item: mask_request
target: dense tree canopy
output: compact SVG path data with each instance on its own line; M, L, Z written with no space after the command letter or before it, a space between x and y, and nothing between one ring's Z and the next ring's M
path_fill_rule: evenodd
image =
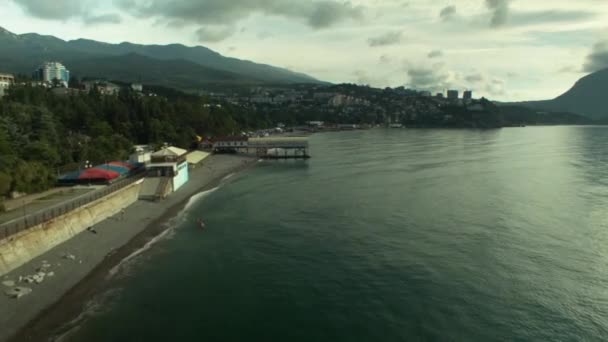
M13 191L30 192L43 190L53 185L59 172L77 169L86 161L96 164L111 160L127 159L134 144L160 144L165 142L187 148L198 134L203 136L231 134L242 128L257 128L255 120L242 121L239 126L235 117L243 118L242 113L234 113L234 108L206 106L203 98L194 96L174 94L170 97L158 96L147 96L124 90L117 96L103 96L95 91L85 94L59 96L47 89L28 86L11 87L9 94L0 100L0 198Z

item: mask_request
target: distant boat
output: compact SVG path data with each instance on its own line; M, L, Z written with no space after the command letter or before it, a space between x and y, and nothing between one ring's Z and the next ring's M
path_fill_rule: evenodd
M401 124L391 124L390 123L389 128L403 128L403 125Z

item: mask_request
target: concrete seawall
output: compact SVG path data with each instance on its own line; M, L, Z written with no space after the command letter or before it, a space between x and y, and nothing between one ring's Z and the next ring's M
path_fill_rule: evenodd
M0 276L4 275L60 244L70 239L88 228L108 218L117 214L123 209L137 201L141 185L140 181L63 215L39 225L0 241Z

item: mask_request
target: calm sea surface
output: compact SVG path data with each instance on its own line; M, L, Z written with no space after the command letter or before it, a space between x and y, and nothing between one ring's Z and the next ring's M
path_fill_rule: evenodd
M219 189L200 197L173 223L177 228L141 256L125 266L115 281L115 288L91 304L91 316L69 340L74 341L550 341L608 341L608 127L533 127L496 130L378 130L322 134L311 137L312 160L304 162L262 162L254 169L235 177ZM207 230L196 229L196 218L205 218Z

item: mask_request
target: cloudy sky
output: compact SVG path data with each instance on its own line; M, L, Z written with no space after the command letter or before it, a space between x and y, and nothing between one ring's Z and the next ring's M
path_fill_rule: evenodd
M438 91L448 88L471 89L478 95L498 100L526 100L552 98L564 92L581 76L608 66L608 0L302 0L4 0L0 0L3 27L15 33L33 32L54 35L63 39L86 38L115 43L126 41L145 44L181 43L188 45L204 45L225 55L271 64L306 73L323 80L364 84L380 87L401 85Z

